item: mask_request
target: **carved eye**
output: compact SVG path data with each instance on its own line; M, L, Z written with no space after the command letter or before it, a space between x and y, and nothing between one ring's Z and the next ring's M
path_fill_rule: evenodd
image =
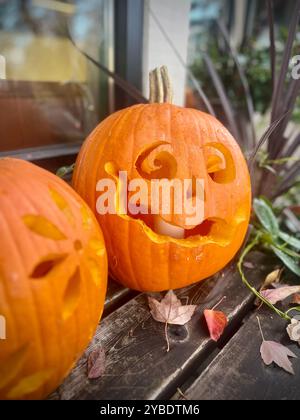
M135 162L135 167L142 178L149 180L154 179L171 179L175 178L177 171L177 162L175 158L172 153L172 148L170 144L166 142L160 141L152 144L140 152Z
M207 171L211 179L216 183L225 184L233 182L236 176L236 170L234 161L231 153L226 146L220 143L210 143L204 146L204 152L206 163Z
M22 217L24 223L27 227L29 229L36 234L45 238L54 240L58 241L66 239L66 237L60 230L60 229L49 220L43 216L39 215L28 214Z
M57 255L53 254L48 256L44 258L36 264L31 273L30 276L31 279L43 279L49 274L62 262L67 258L67 254Z

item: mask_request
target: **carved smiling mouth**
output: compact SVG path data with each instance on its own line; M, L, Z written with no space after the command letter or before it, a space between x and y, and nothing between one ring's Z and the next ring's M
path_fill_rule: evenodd
M153 242L161 244L164 243L174 243L184 247L191 248L209 244L214 244L223 247L228 246L234 238L238 230L240 225L247 220L239 214L236 215L234 224L229 225L225 220L218 218L208 218L194 228L189 230L171 224L166 222L159 216L155 216L156 222L153 216L143 216L145 215L134 216L118 214L119 217L132 223L137 223L142 228L144 232Z
M238 210L236 214L231 220L230 224L221 218L207 218L201 223L191 229L187 229L167 222L160 215L146 214L141 214L133 215L130 213L125 214L120 209L118 199L120 192L124 187L119 178L118 172L112 163L105 164L105 170L109 175L113 177L116 182L115 205L116 215L120 218L128 222L138 224L147 236L155 243L161 244L166 243L174 243L183 247L191 248L209 244L215 244L222 247L228 246L233 240L240 225L246 221L245 215Z

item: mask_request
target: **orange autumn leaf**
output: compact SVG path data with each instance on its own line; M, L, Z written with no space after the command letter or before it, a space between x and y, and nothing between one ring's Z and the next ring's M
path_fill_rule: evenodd
M300 305L300 294L298 293L296 293L293 297L292 304L295 304Z
M219 340L228 324L228 320L226 316L223 312L219 311L211 310L205 310L204 312L204 316L207 324L211 339L216 342Z

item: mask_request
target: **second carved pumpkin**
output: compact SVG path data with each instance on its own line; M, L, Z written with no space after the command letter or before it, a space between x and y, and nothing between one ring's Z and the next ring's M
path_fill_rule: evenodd
M166 70L162 68L151 73L151 93L150 104L137 105L113 114L99 125L86 140L77 160L73 181L74 187L94 211L104 233L112 276L127 287L142 291L159 291L179 288L209 277L224 267L234 256L243 242L249 222L251 203L251 185L247 165L239 146L227 130L216 118L194 109L186 109L171 104L170 86ZM195 203L194 188L197 180L201 180L204 189L202 193L203 211L193 222L188 224L186 211L174 211L176 204L174 199L169 210L165 212L160 200L154 215L149 210L149 200L152 196L150 192L139 196L140 213L136 214L127 207L127 212L121 211L121 205L116 203L116 214L98 214L97 203L100 193L97 189L98 181L108 177L118 186L117 191L125 190L129 181L143 180L151 188L153 180L183 181L191 180L190 189L182 191ZM125 181L119 176L122 171L127 177ZM129 201L134 191L126 192Z
M107 259L103 235L93 214L84 201L64 182L53 174L25 161L7 158L0 160L0 351L0 399L38 399L43 398L56 389L73 367L93 336L103 310L107 281Z

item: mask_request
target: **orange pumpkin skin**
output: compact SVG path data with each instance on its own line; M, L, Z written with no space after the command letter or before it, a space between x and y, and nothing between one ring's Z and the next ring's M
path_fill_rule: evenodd
M235 255L243 243L249 223L251 204L251 184L247 165L239 146L223 125L214 117L194 109L187 109L175 106L168 103L159 104L137 105L115 113L101 123L86 140L78 157L73 179L73 187L86 201L95 213L104 233L108 254L110 271L113 277L125 286L141 291L161 291L183 287L211 276L224 267ZM144 221L112 214L98 215L96 209L97 198L96 185L99 180L108 177L106 164L111 161L114 167L128 172L128 179L141 178L140 158L146 149L159 143L161 150L165 147L177 163L175 178L184 179L200 178L204 180L205 190L205 223L193 232L196 234L189 239L177 239L155 233L151 224L151 217ZM216 147L226 155L226 170L213 174L208 151ZM162 216L163 220L174 225L185 228L183 216L172 214ZM158 165L154 151L150 153L152 166Z
M3 328L5 319L6 339L0 339L0 399L40 399L45 397L57 388L72 368L88 344L96 328L103 310L107 281L107 259L102 232L93 214L85 203L66 183L50 173L32 164L20 160L10 159L0 159L0 314Z

